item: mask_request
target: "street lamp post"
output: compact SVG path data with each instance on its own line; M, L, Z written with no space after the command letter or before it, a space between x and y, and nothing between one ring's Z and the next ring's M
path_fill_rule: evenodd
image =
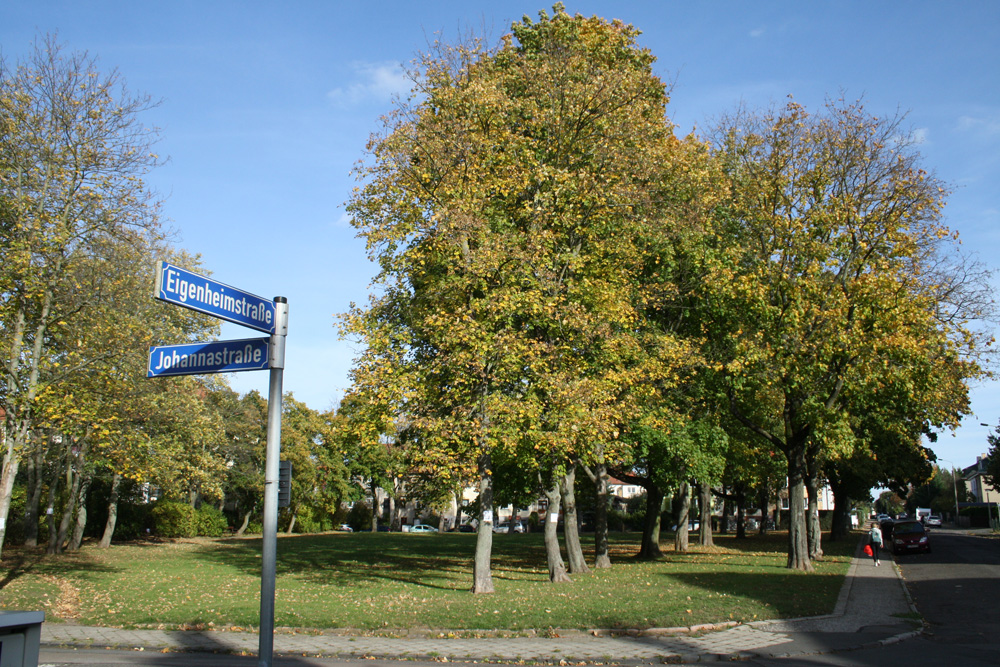
M952 466L953 486L955 505L955 515L954 522L956 529L958 526L959 510L958 506L957 485L957 474L953 462L939 458L939 460L948 463Z

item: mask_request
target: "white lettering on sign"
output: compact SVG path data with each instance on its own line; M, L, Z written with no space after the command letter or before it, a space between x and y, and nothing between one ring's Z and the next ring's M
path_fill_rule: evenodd
M227 294L225 288L206 280L202 282L195 282L184 279L179 272L170 268L166 269L162 286L163 291L173 295L182 303L192 302L221 309L238 316L248 318L262 325L271 326L273 322L273 310L264 303L252 304L244 297Z
M226 348L213 352L179 353L175 350L166 352L160 349L154 370L161 371L176 368L201 368L209 366L220 367L231 364L262 363L263 357L263 351L259 348L255 348L252 344L247 344L241 349L230 349Z

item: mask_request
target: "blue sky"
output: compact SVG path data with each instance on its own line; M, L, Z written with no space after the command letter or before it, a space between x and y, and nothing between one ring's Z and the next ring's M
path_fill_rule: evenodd
M342 208L354 185L350 173L393 95L409 88L399 68L438 35L450 42L471 31L498 39L513 21L551 7L551 2L461 1L274 2L211 0L162 2L59 0L4 0L0 5L0 48L9 64L28 52L34 37L55 32L66 47L96 55L105 69L117 67L132 89L163 100L145 121L160 128L159 153L170 160L148 179L165 199L164 213L178 233L177 245L199 254L218 280L266 297L286 296L290 311L284 388L317 410L333 407L344 391L354 349L336 336L334 315L365 299L372 270ZM567 1L568 12L622 19L643 31L639 41L658 57L657 73L675 84L668 112L684 134L743 102L753 106L782 103L787 95L815 110L827 96L865 97L868 109L881 116L903 111L920 139L926 166L955 188L946 212L949 224L960 232L965 245L995 270L1000 238L1000 3L987 0L960 2L714 2ZM934 448L940 457L963 467L987 450L985 435L1000 420L1000 393L992 380L973 387L974 413L955 434L944 434ZM267 391L267 373L231 375L235 389ZM249 330L226 324L221 338L246 338Z

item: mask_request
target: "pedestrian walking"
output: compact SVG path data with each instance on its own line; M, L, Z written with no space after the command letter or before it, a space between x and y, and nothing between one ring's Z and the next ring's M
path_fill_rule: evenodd
M871 548L874 565L879 566L880 565L879 554L883 541L883 537L878 523L873 521L871 524L871 529L869 533L869 544Z

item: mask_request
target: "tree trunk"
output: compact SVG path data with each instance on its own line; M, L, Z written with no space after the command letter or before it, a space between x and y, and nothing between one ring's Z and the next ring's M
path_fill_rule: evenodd
M81 474L82 477L77 502L77 512L76 521L71 539L67 547L67 551L78 551L81 547L84 536L88 514L87 509L87 498L92 478L92 474Z
M839 484L831 480L831 489L833 493L834 501L833 519L832 522L830 539L835 541L844 539L848 537L851 529L850 515L851 505L851 500L845 492L843 484Z
M731 515L731 503L729 495L725 486L722 487L723 494L723 503L722 512L720 520L720 534L725 535L729 533L729 522Z
M610 502L609 478L607 467L602 458L595 467L594 474L596 489L595 529L595 558L594 565L595 569L602 569L611 568L612 564L610 559L608 535L608 510Z
M377 534L379 520L381 513L381 503L378 502L377 485L373 478L370 483L370 489L372 501L372 506L370 531Z
M659 545L661 525L661 519L665 494L656 484L649 484L646 488L646 514L640 550L637 557L643 559L653 559L661 557L662 553Z
M562 479L562 497L564 512L564 534L570 574L580 574L589 572L589 568L586 564L579 535L579 528L575 496L575 483L576 465L568 467L566 474ZM510 526L513 528L513 521Z
M809 555L811 560L822 560L823 554L822 545L821 526L819 516L819 502L820 480L818 457L818 453L814 447L810 446L807 451L806 471L807 469L806 484L808 499L807 528Z
M491 569L491 558L494 515L492 465L491 456L488 452L480 453L477 463L479 482L480 518L477 530L477 539L474 560L474 578L472 592L476 594L485 594L494 592Z
M809 557L805 502L806 450L804 444L792 444L786 453L787 460L789 492L789 549L787 567L791 569L812 572L814 568Z
M58 531L55 546L55 553L61 553L69 540L69 533L84 479L84 468L86 464L87 439L75 440L70 439L70 452L75 443L80 449L75 455L71 454L66 460L67 472L67 496ZM84 508L84 521L86 512Z
M395 493L389 497L390 531L398 531L401 529L399 515L397 510Z
M51 555L57 553L57 549L58 531L55 520L55 506L63 471L67 463L67 458L66 454L70 451L70 446L67 442L60 457L50 482L47 506L46 510L48 530L49 535L46 553Z
M3 439L4 454L3 467L0 477L0 557L3 548L15 480L21 458L21 454L30 436L32 423L30 407L17 411L13 419L10 410L5 411L4 420L0 427L0 435ZM28 357L29 367L25 393L18 403L23 406L32 406L37 395L39 376L39 368L54 292L51 284L45 286L42 307L36 319L31 353ZM6 372L10 378L20 377L25 356L22 347L26 325L25 311L18 307L10 333L10 356L5 360ZM52 268L54 275L60 275L62 260L57 260ZM9 394L4 399L11 400ZM9 431L13 431L12 439Z
M285 534L292 535L297 519L297 510L298 506L297 505L292 508L291 516L287 530Z
M745 518L746 492L743 484L741 483L734 488L736 509L736 539L746 539L746 523Z
M712 495L711 486L704 482L698 485L700 504L700 514L699 545L709 547L714 546L712 527Z
M108 513L105 528L99 546L101 548L106 548L110 547L117 520L118 503L120 486L122 477L117 473L113 474L108 506Z
M20 462L20 457L15 453L12 442L8 447L4 457L2 473L0 473L0 553L1 555L6 532L6 527L15 479Z
M73 478L72 483L68 486L66 499L59 525L54 546L54 553L62 553L64 546L68 540L70 527L75 513L78 496L80 491L81 481L81 476L78 472Z
M27 456L28 468L28 495L26 506L24 531L25 535L24 545L30 547L36 547L38 543L39 508L44 482L44 472L45 447L38 446Z
M242 523L239 529L235 532L235 536L240 537L244 535L249 524L250 518L253 510L252 508L245 512Z
M770 498L767 482L766 482L759 492L758 497L760 516L759 535L763 536L767 534L768 507Z
M674 508L674 520L676 528L674 538L674 544L675 552L682 553L686 553L689 548L689 515L691 500L690 486L688 482L682 482L675 497Z
M548 501L547 514L544 526L544 542L550 579L550 583L558 583L571 582L561 555L557 534L561 494L558 474L553 473L551 483L545 490L545 495ZM564 516L564 531L568 520Z

